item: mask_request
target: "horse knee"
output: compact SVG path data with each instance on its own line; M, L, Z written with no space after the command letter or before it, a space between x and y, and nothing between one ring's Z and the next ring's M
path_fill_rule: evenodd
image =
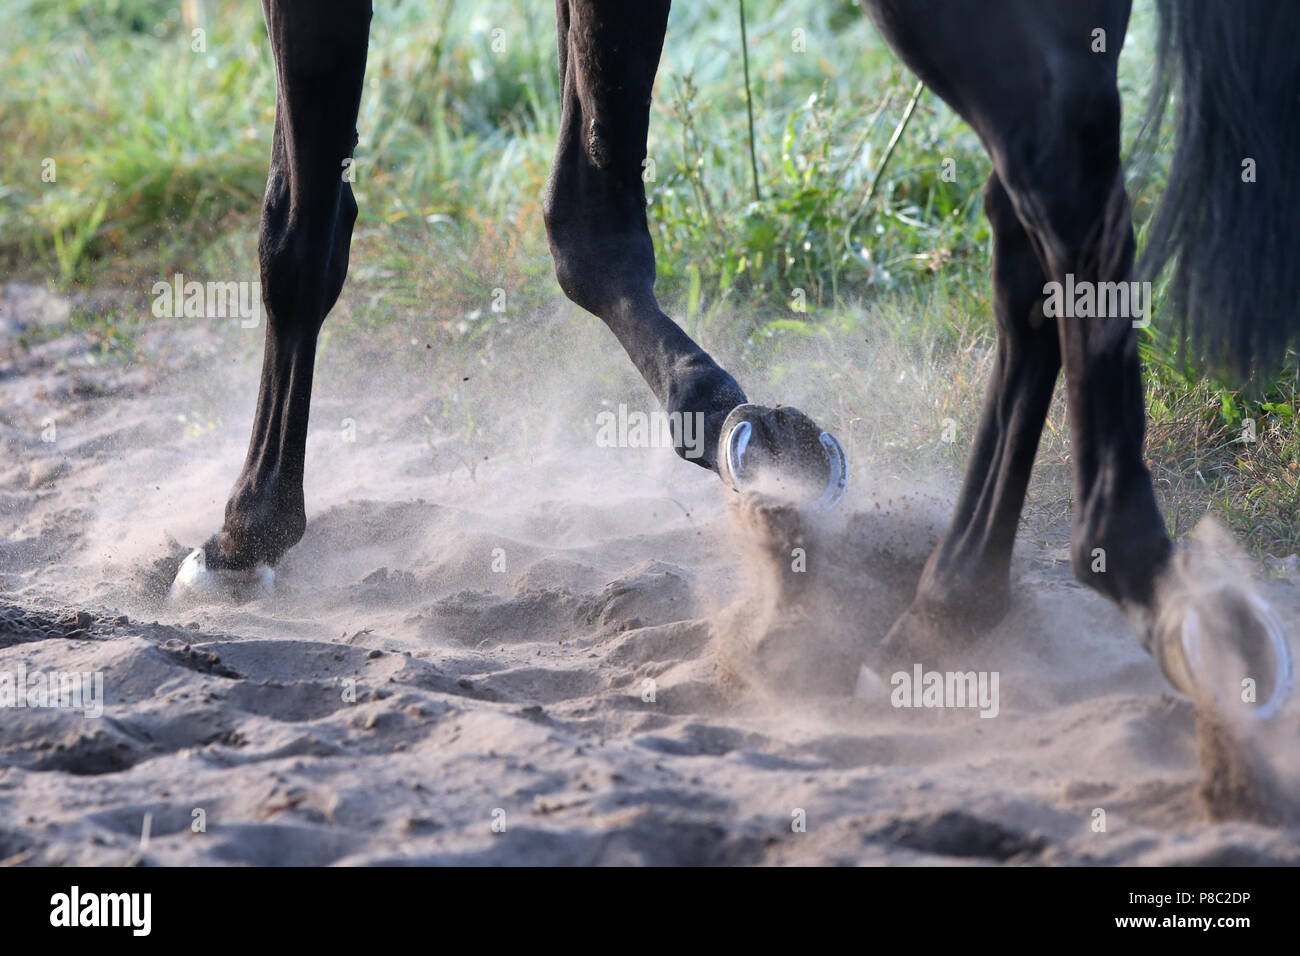
M543 218L552 255L555 276L562 291L573 302L592 312L593 264L589 255L584 254L580 224L570 208L574 203L558 197L554 178L543 199Z
M340 188L336 221L333 233L333 243L327 268L324 309L326 313L332 309L340 294L346 278L349 262L350 243L354 226L359 213L359 209L350 185L344 182Z
M543 213L557 281L565 295L573 302L596 315L606 316L621 304L638 301L653 296L655 265L653 245L643 215L639 222L616 205L599 203L594 195L563 191L553 182L544 200Z
M314 321L318 327L337 300L346 278L350 241L358 210L352 191L346 183L331 184L331 189L316 196L299 197L299 209L293 209L288 171L274 165L269 173L259 237L259 257L263 296L269 319L293 322Z
M292 224L290 173L286 168L273 165L269 171L263 205L258 247L263 299L271 320L286 319L298 313L304 274L310 267L306 261L305 232Z

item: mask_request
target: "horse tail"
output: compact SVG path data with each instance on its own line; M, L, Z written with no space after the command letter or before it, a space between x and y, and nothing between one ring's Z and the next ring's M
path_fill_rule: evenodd
M1151 279L1172 262L1169 302L1179 317L1181 336L1200 356L1245 378L1274 370L1300 332L1300 106L1300 2L1288 0L1159 0L1158 78L1151 100L1144 137L1157 138L1167 103L1174 102L1176 130L1167 188L1151 225L1139 271Z

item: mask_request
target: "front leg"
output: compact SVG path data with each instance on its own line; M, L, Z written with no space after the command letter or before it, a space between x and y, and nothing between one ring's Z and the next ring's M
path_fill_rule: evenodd
M276 65L277 95L273 144L259 238L260 275L267 326L258 400L247 457L226 507L223 528L183 563L173 595L214 572L237 573L275 564L303 535L306 523L303 483L306 440L316 345L322 323L340 294L347 271L349 244L358 207L343 173L356 143L356 124L366 60L371 0L343 0L325 5L306 0L264 0L264 11Z
M724 424L738 407L747 406L728 430L748 420L751 441L745 450L756 471L760 460L796 461L802 444L790 442L792 417L802 420L804 431L818 428L797 410L751 407L738 382L661 310L654 293L655 257L647 221L642 165L645 158L652 90L671 8L668 0L615 4L586 0L556 0L563 107L559 142L545 197L545 220L559 284L570 299L602 319L619 341L671 420L689 415L701 424L702 449L677 442L678 455L717 472L724 457ZM819 443L810 448L809 468L819 473L824 488L833 478L834 465ZM742 462L745 456L733 441L733 458Z

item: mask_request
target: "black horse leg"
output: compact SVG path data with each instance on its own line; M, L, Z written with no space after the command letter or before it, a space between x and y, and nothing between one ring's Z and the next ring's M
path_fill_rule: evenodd
M678 454L708 469L724 469L734 484L740 470L738 454L729 459L719 453L724 436L743 430L751 465L759 467L767 454L780 464L807 465L824 486L832 470L818 442L821 430L795 409L750 407L740 385L660 309L654 292L655 257L647 222L643 173L652 91L668 19L670 0L615 4L589 0L556 0L563 107L559 142L545 198L545 219L559 284L571 300L601 318L616 336L666 413L692 416L702 425L702 448L678 443Z
M1145 402L1137 335L1131 315L1090 318L1062 318L1058 320L1066 378L1075 489L1071 560L1077 578L1130 610L1144 616L1154 607L1156 582L1167 567L1172 549L1144 460ZM1114 240L1122 250L1112 264L1104 243L1084 249L1075 273L1103 282L1132 280L1134 246L1122 173L1116 156L1110 197L1099 230L1120 230Z
M977 37L957 0L871 0L869 11L896 52L974 127L990 154L1001 189L990 193L988 208L998 241L997 302L1002 335L996 377L955 522L927 567L913 610L898 625L886 646L903 647L927 632L945 636L951 631L924 619L937 616L969 621L965 601L989 610L977 624L997 617L998 595L1004 595L1010 547L1046 406L1061 361L1067 369L1077 501L1072 547L1073 568L1080 579L1123 604L1151 602L1154 582L1168 563L1170 546L1142 457L1143 397L1132 317L1052 319L1045 312L1043 279L1095 283L1131 279L1133 240L1119 162L1119 100L1115 69L1128 21L1130 0L1101 0L1046 7L1020 0L992 0L982 4Z
M569 299L601 318L618 339L666 411L705 414L704 453L692 460L712 468L723 419L747 398L737 382L659 308L654 292L655 256L647 222L643 173L652 89L668 21L669 0L613 5L587 0L557 0L557 18L563 109L559 142L546 194L545 217L559 283Z
M995 362L964 482L951 524L927 562L911 609L892 631L887 644L911 645L923 630L977 629L999 620L1010 603L1009 576L1012 549L1034 457L1060 368L1060 350L1054 323L1044 318L1042 308L1043 271L1027 234L1015 214L1006 191L995 173L987 184L984 207L995 237L992 272L995 312L999 333Z
M302 537L306 522L303 492L304 459L315 350L320 327L340 292L347 272L349 244L357 209L344 167L357 142L356 124L366 60L371 0L341 0L324 4L309 0L264 0L263 6L276 66L277 94L274 137L259 240L260 271L267 326L258 401L247 458L227 504L223 529L204 546L206 566L215 569L244 569L261 562L274 563Z

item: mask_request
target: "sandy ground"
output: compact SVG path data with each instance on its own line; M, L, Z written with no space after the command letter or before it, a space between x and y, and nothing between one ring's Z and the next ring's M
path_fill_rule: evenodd
M363 354L383 351L366 332L340 333L321 354L309 452L307 536L281 563L273 593L177 607L160 600L172 558L166 535L194 545L214 530L247 444L260 335L222 322L186 329L158 322L138 335L136 361L104 360L64 323L64 303L11 285L0 301L0 672L102 672L105 700L99 719L65 709L9 709L0 714L0 862L39 864L816 864L1300 863L1300 828L1206 818L1192 705L1172 694L1115 609L1075 584L1058 551L1020 547L1016 609L994 633L961 657L963 667L1000 673L1000 711L900 709L853 697L857 659L903 608L952 492L900 489L861 461L847 502L825 521L776 525L732 501L715 478L658 449L598 448L588 432L594 401L646 402L594 320L566 363L542 369L526 354L457 366L410 340L412 361L364 368ZM497 399L491 443L432 426L465 397L453 383L469 381ZM1288 787L1297 730L1294 708L1262 748ZM809 583L784 591L772 570L792 546L805 548ZM1294 578L1264 585L1296 634L1300 613ZM17 333L46 330L31 349L14 345Z

